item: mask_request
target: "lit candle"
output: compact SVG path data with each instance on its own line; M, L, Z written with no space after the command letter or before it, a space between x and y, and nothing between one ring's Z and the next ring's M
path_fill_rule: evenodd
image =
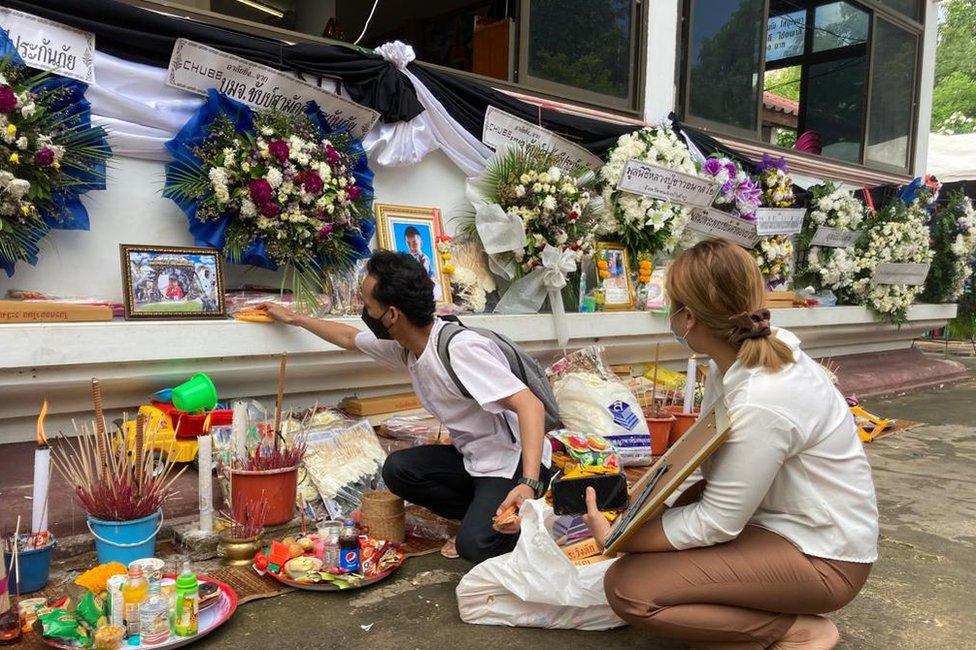
M695 356L693 355L689 357L687 364L685 389L684 394L683 413L692 413L694 405L694 398L697 370L697 362Z
M213 531L212 470L212 435L208 433L197 438L198 446L198 483L200 518L200 530L204 532L209 533Z
M47 403L45 399L42 406L36 425L36 435L37 445L34 456L34 470L32 511L31 534L39 537L48 531L48 494L50 475L50 447L48 446L44 430L44 422L47 412Z

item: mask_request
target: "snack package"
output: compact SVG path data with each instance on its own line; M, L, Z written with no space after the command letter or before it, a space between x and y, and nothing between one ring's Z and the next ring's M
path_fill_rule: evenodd
M595 434L603 437L617 449L622 466L647 464L652 460L650 434L638 399L604 362L602 346L589 346L564 357L551 366L547 371L559 408L560 418L567 429Z
M92 627L95 628L106 623L105 618L104 606L100 598L89 591L81 598L76 609L76 614L79 616Z
M42 633L45 638L55 639L86 648L91 645L91 639L85 626L76 614L62 609L55 609L50 612L39 616L42 626Z
M565 475L575 472L583 474L614 473L619 472L620 464L619 455L613 445L601 436L592 434L588 435L576 433L565 429L553 431L548 434L553 443L554 460Z

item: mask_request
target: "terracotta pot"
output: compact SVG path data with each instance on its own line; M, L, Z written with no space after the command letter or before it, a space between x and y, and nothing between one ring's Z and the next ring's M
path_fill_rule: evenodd
M653 456L659 456L663 454L667 451L668 443L675 420L675 416L665 413L655 417L648 413L646 419L651 435L651 452Z
M699 413L694 412L692 413L678 413L674 414L676 420L671 432L668 445L669 447L677 442L678 439L683 435L692 427L699 417Z
M264 526L274 526L287 523L294 517L297 488L298 467L273 470L250 471L235 469L231 469L231 501L235 520L241 521L245 518L247 505L252 502L266 500L268 505Z

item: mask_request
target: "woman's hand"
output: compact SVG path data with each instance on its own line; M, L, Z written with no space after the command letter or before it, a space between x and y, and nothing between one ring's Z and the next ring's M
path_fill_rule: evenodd
M605 548L605 545L611 526L604 515L598 510L596 493L594 487L586 487L586 499L587 513L583 516L583 520L592 534L595 541L601 549Z
M533 498L535 494L531 487L524 484L519 484L512 489L497 509L493 525L494 530L503 534L517 534L520 529L520 518L517 514L523 502L527 499Z
M298 325L302 317L300 314L288 308L271 302L267 302L257 306L256 309L264 312L276 321L289 325Z

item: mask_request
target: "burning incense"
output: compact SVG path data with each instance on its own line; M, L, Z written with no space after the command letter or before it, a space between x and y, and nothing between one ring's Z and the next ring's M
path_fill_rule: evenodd
M278 437L281 432L281 417L283 401L287 354L282 352L280 361L275 409L274 421L275 447L278 448Z
M46 438L44 427L44 421L49 408L46 399L42 405L36 424L36 436L37 446L34 453L34 465L32 515L30 531L32 535L45 536L48 529L48 498L50 479L50 465L51 451Z

